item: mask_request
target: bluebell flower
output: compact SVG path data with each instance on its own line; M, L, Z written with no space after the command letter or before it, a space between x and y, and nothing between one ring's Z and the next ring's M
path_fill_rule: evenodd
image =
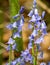
M47 65L45 64L47 63L44 62L40 63L40 65Z
M31 10L28 15L30 17L34 16L33 15L33 10Z
M40 52L37 57L39 59L43 59L43 52Z
M11 62L11 65L16 65L17 63L17 61L15 60Z
M35 8L34 11L34 15L37 15L35 16L40 15L38 13L38 9Z
M24 11L24 6L21 6L21 8L19 12L21 15Z
M26 50L21 52L21 56L24 56L28 54L29 52L29 50L27 48Z
M43 21L45 20L42 20L41 25L41 29L46 29L47 27L45 22Z
M13 28L17 28L17 22L14 22L12 25Z
M18 64L19 63L21 62L21 58L19 57L17 60Z
M16 32L13 34L13 38L18 38L16 37L21 38L20 33L18 32Z
M8 44L14 44L15 43L15 39L14 41L11 37L7 43Z
M16 21L17 27L21 26L20 25L20 19Z
M38 29L42 28L39 26L41 26L41 22L40 21L36 21L34 25L37 26Z
M11 18L15 19L19 17L21 15L17 14Z
M46 35L47 33L46 29L42 29L42 35Z
M30 41L28 45L28 49L31 49L32 47L32 41Z
M38 33L37 29L34 29L31 35L35 36L34 37L38 35Z
M36 18L34 14L29 22L35 22L36 20Z
M12 45L12 50L17 50L16 47L17 46L16 43ZM9 46L5 49L8 51L10 51L10 45L7 45Z
M45 15L45 11L43 11L42 13L42 17L43 19Z
M30 24L28 24L28 28L31 29L34 27Z
M11 30L13 28L12 24L9 24L5 27Z
M40 38L39 38L33 42L36 44L39 44L44 40L42 35L41 37L40 35Z
M19 25L17 21L18 27L19 28L17 28L19 33L20 32L22 31L22 27L24 23L24 16L22 15L20 20L19 23Z
M29 35L29 40L32 40L30 41L34 40L34 36L32 34L30 37Z
M39 21L40 19L41 21L41 16L39 16L35 19Z
M38 43L37 46L38 51L42 50L41 49L40 45Z
M19 26L17 29L19 33L22 31L22 26Z
M31 55L32 54L28 54L27 56L26 54L25 61L27 62L31 62L33 59Z
M35 9L36 5L36 0L34 0L33 2L33 6Z
M20 26L23 26L24 22L24 17L22 16L20 20Z

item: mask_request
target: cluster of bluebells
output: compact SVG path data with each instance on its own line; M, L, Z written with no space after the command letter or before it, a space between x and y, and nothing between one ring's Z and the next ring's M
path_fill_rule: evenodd
M31 54L30 55L29 51L32 47L32 43L33 41L35 45L36 44L39 51L40 47L40 44L43 40L44 35L48 34L47 33L46 29L47 27L44 20L43 20L45 15L45 11L43 11L41 16L39 15L38 10L36 7L36 0L34 0L33 4L33 8L28 15L28 16L32 18L28 21L31 23L27 26L32 29L33 28L34 28L32 33L29 37L29 41L28 48L24 51L22 51L20 57L11 62L11 65L17 65L19 62L19 65L25 65L25 62L30 62L32 65L33 61L33 58ZM18 14L13 17L15 19L19 17L19 20L15 21L15 22L8 25L7 28L11 29L9 30L17 29L17 31L13 33L11 38L9 39L8 44L9 44L7 48L6 48L9 52L10 48L10 44L12 44L12 50L16 50L17 45L16 44L15 40L14 39L18 37L19 38L21 38L21 36L20 32L22 31L22 27L24 23L24 18L23 14L24 10L24 7L22 6ZM42 58L43 56L43 52L41 52L39 56L38 57L38 58ZM40 65L47 65L45 63L41 63ZM32 25L33 22L34 25ZM40 33L40 37L39 35ZM8 64L7 63L7 65L8 65Z
M13 32L13 33L11 37L11 39L10 37L8 43L7 41L8 47L5 48L7 49L5 50L10 51L10 45L12 45L12 50L17 50L18 52L18 49L16 49L17 45L17 44L14 39L18 37L19 38L21 38L21 34L20 34L22 30L22 27L24 23L24 16L23 15L24 7L22 6L19 12L19 14L15 15L13 18L15 19L19 17L19 20L15 21L15 22L10 24L7 26L6 27L11 30L15 30L14 29L17 31ZM31 54L30 54L28 49L24 50L26 51L21 51L21 53L20 57L11 62L11 65L16 65L20 64L21 65L25 65L25 62L30 62L31 64L33 59ZM31 25L29 23L29 28L31 28ZM5 64L8 65L10 63Z

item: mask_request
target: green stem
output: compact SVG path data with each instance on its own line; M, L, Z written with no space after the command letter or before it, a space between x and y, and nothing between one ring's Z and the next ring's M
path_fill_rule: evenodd
M15 65L19 65L21 63L18 63Z
M33 65L37 65L37 61L36 63L37 59L35 55L34 48L34 42L32 45L32 53L33 61Z
M10 47L9 56L9 65L11 65L12 57L11 58L12 54L12 45L10 43Z

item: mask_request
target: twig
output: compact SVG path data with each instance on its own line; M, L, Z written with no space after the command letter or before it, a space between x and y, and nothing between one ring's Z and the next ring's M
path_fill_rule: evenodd
M43 1L37 0L37 4L45 10L50 14L50 8L46 7L48 6L42 2Z

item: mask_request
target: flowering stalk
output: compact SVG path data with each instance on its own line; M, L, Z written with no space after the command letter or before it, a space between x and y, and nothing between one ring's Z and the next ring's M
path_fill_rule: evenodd
M18 1L19 0L9 0L10 12L10 22L14 22L13 18L11 17L17 14L20 8ZM12 48L12 46L14 45L10 44L9 57L9 65L11 65L11 61L14 60L14 54ZM12 55L13 55L13 56L12 57Z
M24 23L24 18L23 14L24 10L24 8L22 5L21 9L20 9L18 14L14 16L14 12L13 15L12 14L13 17L11 18L16 19L19 17L19 20L17 20L13 23L10 24L6 27L12 30L15 30L12 35L8 42L8 44L11 46L7 46L9 47L6 49L10 51L9 56L9 65L25 65L25 62L29 62L33 64L33 65L37 65L37 56L38 50L37 46L40 45L40 44L43 40L44 34L45 36L47 32L46 31L46 25L43 19L44 17L45 12L42 13L42 16L39 15L38 10L36 7L36 0L34 0L33 5L34 3L33 8L28 15L30 18L31 16L31 20L28 21L31 22L28 26L29 29L32 29L34 27L33 31L29 38L29 41L28 48L21 52L21 54L19 58L18 58L14 61L13 62L11 57L12 55L12 50L16 50L16 44L14 43L16 43L15 39L17 38L21 38L22 27ZM31 48L32 50L32 56L29 51ZM34 45L36 45L36 49L34 49ZM12 0L12 2L16 1L17 0ZM39 31L41 33L39 37ZM35 24L33 25L33 27L31 23ZM11 21L13 21L12 19ZM19 43L20 43L20 42L19 41ZM33 43L32 44L32 42L33 42Z

